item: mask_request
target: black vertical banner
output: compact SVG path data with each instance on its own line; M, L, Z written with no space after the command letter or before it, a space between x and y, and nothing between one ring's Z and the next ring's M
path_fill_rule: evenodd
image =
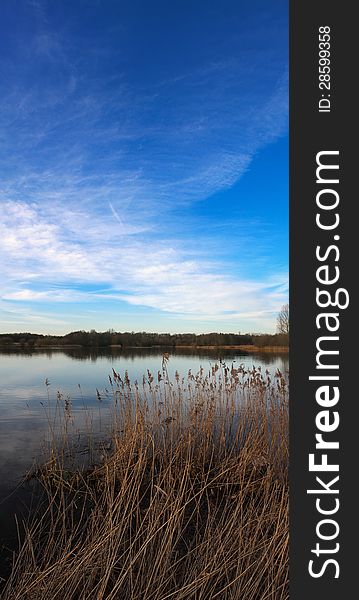
M292 0L290 20L290 125L291 131L290 154L291 197L290 218L290 300L291 318L290 351L291 387L290 421L290 600L351 598L357 596L359 496L357 481L359 453L358 385L359 367L355 346L358 319L355 313L358 306L353 284L358 277L357 218L358 193L356 187L358 176L356 141L358 130L356 90L358 29L354 13L355 3L329 0Z

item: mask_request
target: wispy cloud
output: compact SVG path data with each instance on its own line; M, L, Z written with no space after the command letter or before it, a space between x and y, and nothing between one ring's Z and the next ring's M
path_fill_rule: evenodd
M45 4L36 0L28 0L27 4L36 20L33 33L18 52L22 55L17 72L11 60L4 59L3 66L8 85L2 96L0 151L2 158L0 237L4 309L19 310L19 324L24 315L20 306L50 303L121 302L131 307L145 307L162 313L215 322L257 322L260 329L274 321L272 317L286 298L286 265L278 259L268 275L244 276L240 257L236 258L237 271L223 262L222 246L237 243L224 232L221 238L206 246L211 226L200 234L188 209L232 188L252 167L253 161L261 150L285 134L287 129L287 81L285 59L269 68L265 50L209 59L191 68L178 66L168 77L159 76L132 80L125 68L102 72L97 63L105 64L111 53L103 37L103 47L83 49L65 27L56 31L50 24ZM255 236L251 218L241 219L235 234L244 240ZM268 259L267 250L258 242L253 264ZM186 210L186 219L180 220L181 207Z
M95 228L86 230L81 240L71 241L73 233L66 230L64 223L72 221L69 214L63 214L61 226L45 219L41 208L17 202L8 202L2 214L0 225L0 246L3 257L2 279L7 282L2 297L4 301L35 302L87 303L96 300L107 301L120 300L134 306L143 306L178 315L190 315L219 322L225 318L247 320L256 317L258 322L277 312L286 297L286 273L273 275L266 281L247 281L221 274L210 261L194 257L190 260L168 242L130 241L126 235L114 236L113 242L107 239L105 245L101 239L101 230ZM91 284L94 289L85 291L78 288L83 284Z

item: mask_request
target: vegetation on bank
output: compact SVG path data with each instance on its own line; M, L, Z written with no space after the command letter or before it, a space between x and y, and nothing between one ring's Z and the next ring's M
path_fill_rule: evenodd
M92 436L86 441L92 453L92 466L79 467L76 429L70 402L57 397L57 409L62 408L62 435L54 435L47 461L33 473L33 479L42 491L42 503L38 511L20 530L20 550L14 554L12 570L3 590L2 600L117 600L189 600L195 598L199 600L288 600L288 390L286 377L278 371L273 379L259 369L229 368L222 364L182 379L177 372L172 382L168 377L166 354L158 374L147 373L142 382L130 382L127 372L122 378L115 370L109 380L114 399L108 437L98 450Z
M12 347L33 348L77 346L86 347L105 347L116 346L122 348L167 347L228 347L253 346L258 348L271 347L288 347L288 334L283 333L273 334L237 334L233 333L181 334L134 332L116 332L112 330L104 332L97 332L93 330L89 332L83 331L77 331L61 336L47 335L28 333L20 333L0 334L0 348Z

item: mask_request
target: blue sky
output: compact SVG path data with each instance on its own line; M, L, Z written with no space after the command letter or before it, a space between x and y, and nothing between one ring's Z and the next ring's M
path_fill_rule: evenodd
M275 332L276 315L288 296L288 18L286 1L194 1L64 0L3 0L0 30L0 123L1 195L0 238L2 288L0 310L1 332L28 331L43 333L62 333L77 329L117 330Z

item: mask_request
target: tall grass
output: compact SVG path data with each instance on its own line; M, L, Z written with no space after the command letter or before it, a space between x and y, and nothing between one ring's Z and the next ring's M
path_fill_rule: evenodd
M24 526L19 525L21 544L14 558L12 571L3 592L3 600L128 600L215 600L283 600L288 598L288 487L287 476L288 446L287 433L288 399L286 380L279 371L274 379L254 368L250 372L216 364L209 373L200 372L183 379L176 373L172 382L167 371L167 356L156 378L149 372L141 384L130 382L127 374L122 378L115 371L110 379L113 398L111 429L108 439L93 457L95 464L85 467L70 465L69 460L73 447L68 425L70 407L65 405L64 421L66 428L62 437L54 436L47 462L36 471L36 479L46 495L39 510Z

